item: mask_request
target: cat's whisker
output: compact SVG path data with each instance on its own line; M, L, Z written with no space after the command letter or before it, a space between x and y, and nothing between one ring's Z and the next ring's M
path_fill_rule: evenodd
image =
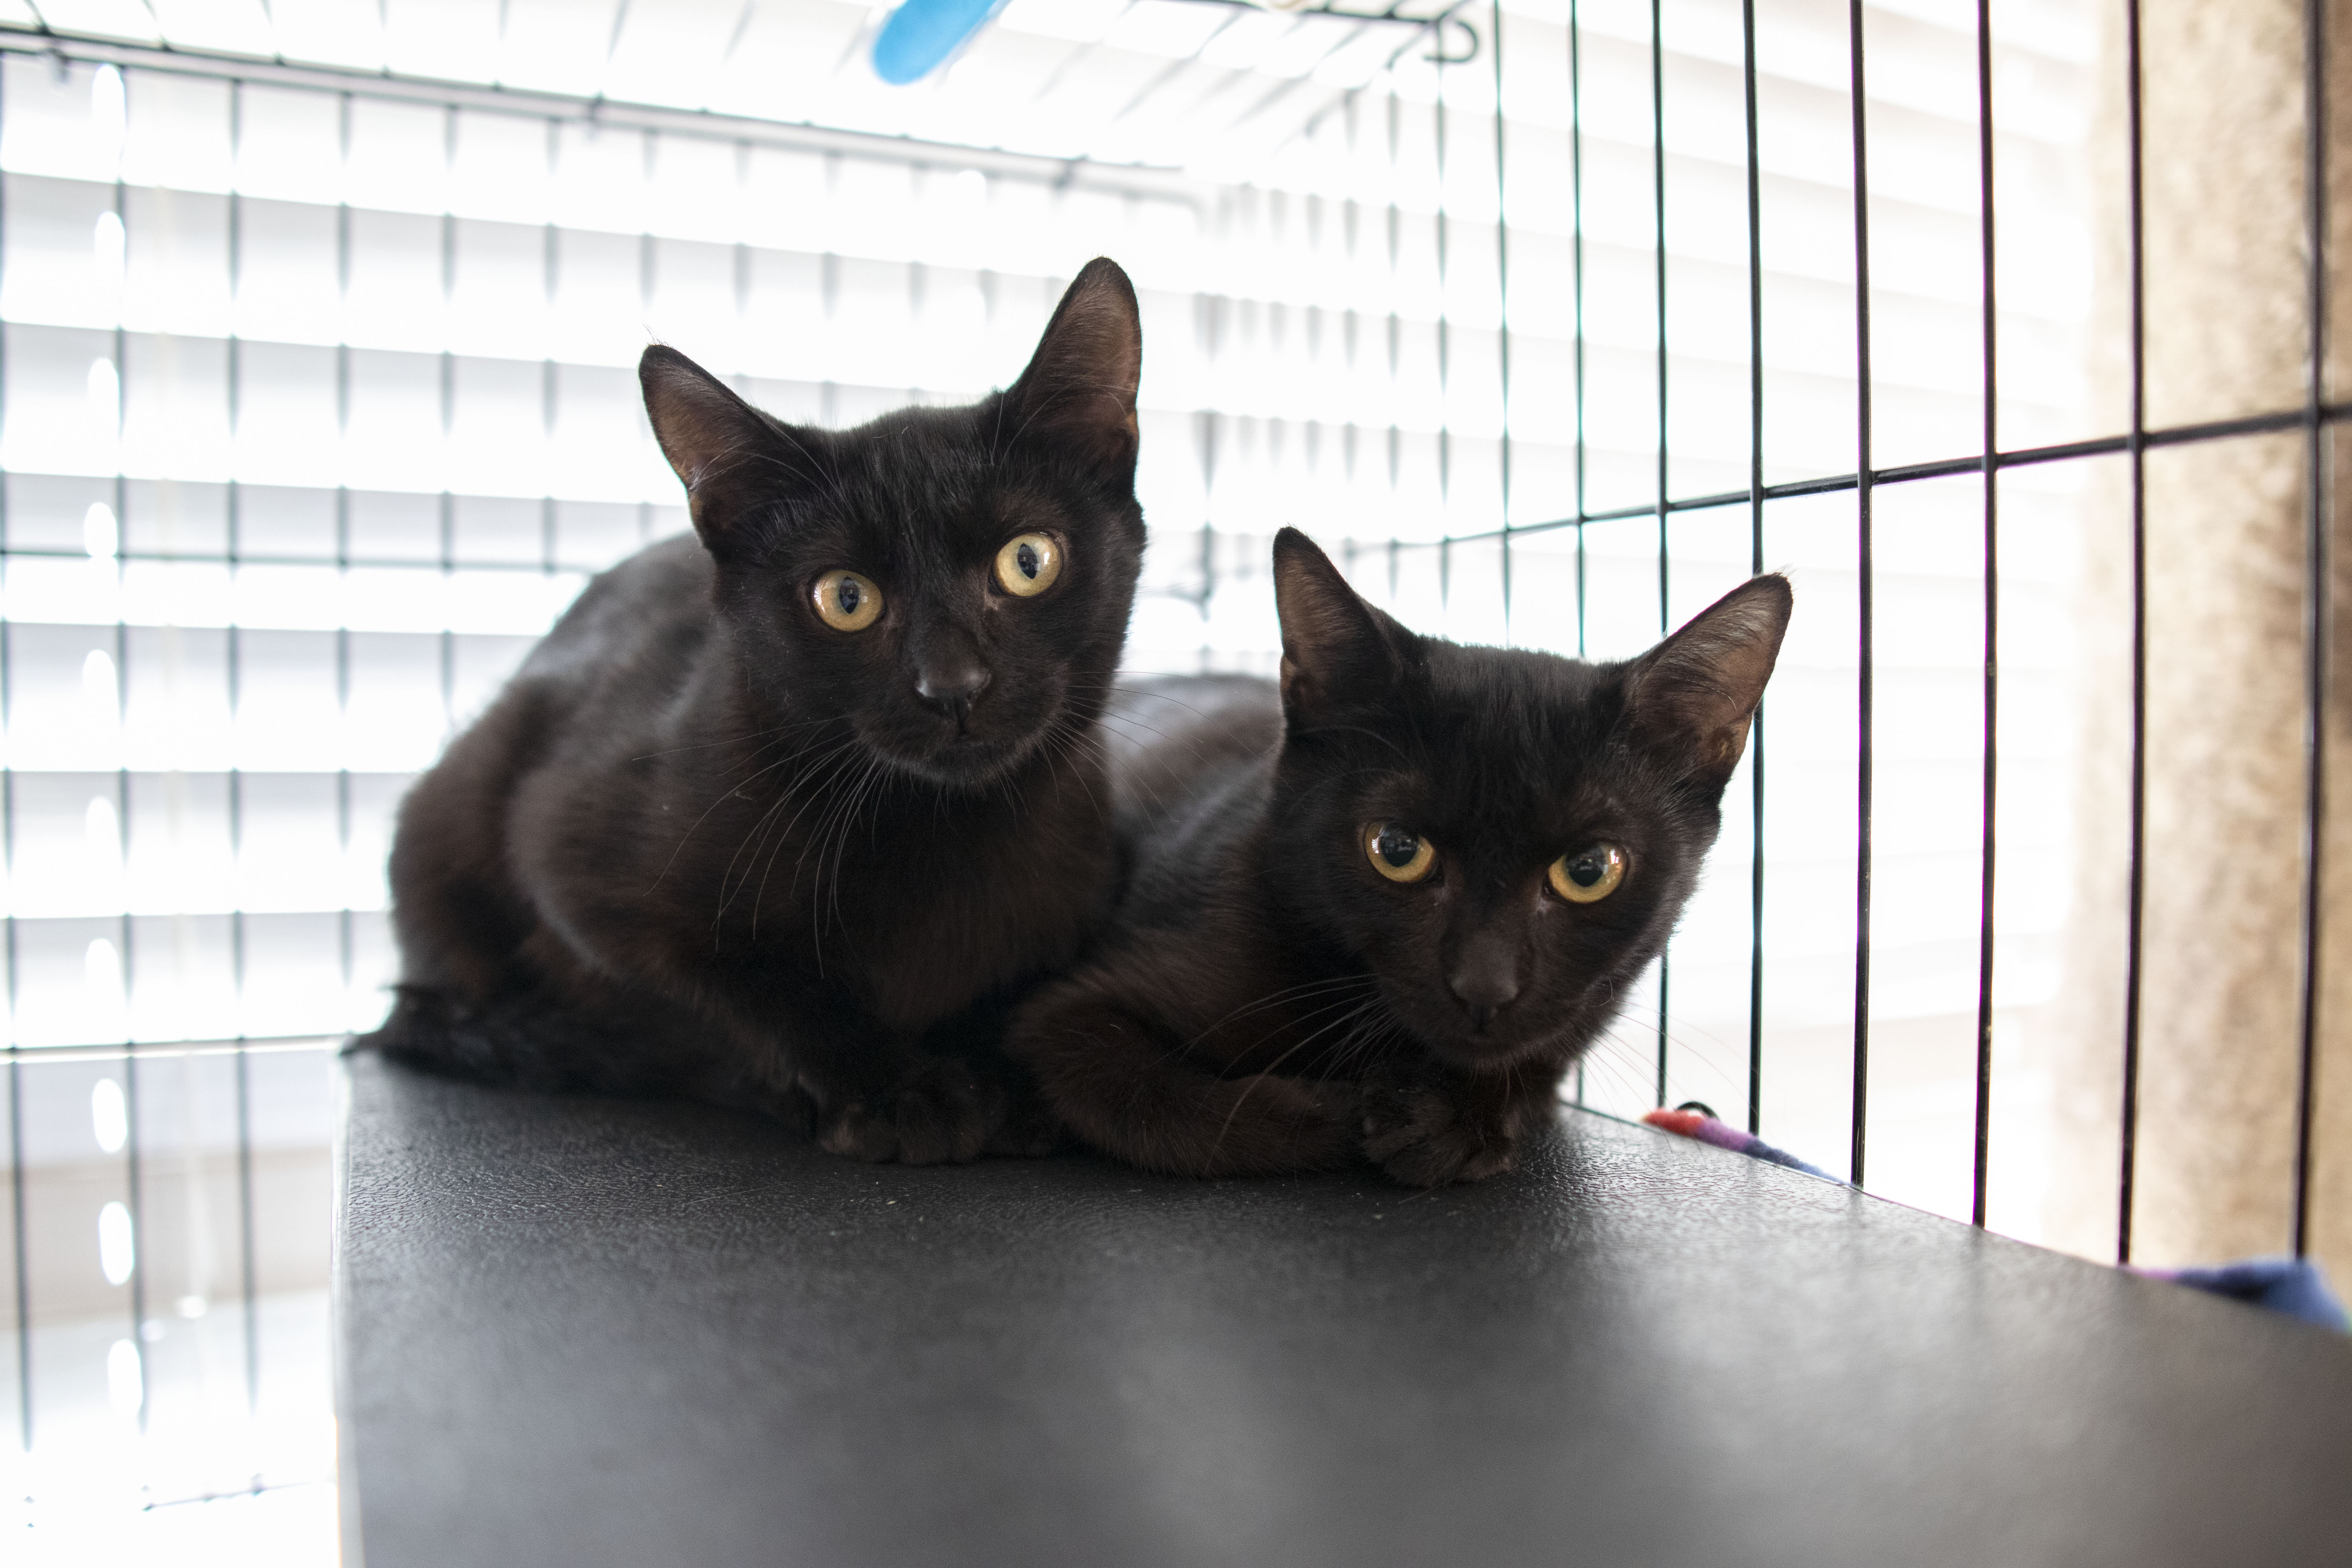
M1197 743L1190 739L1180 740L1151 725L1132 716L1107 710L1098 716L1098 723L1125 725L1142 730L1171 746L1181 747L1197 762L1202 755Z
M810 837L819 847L815 876L822 879L828 822L852 809L856 795L879 763L870 752L858 760L856 774L848 785L832 789L826 809ZM764 902L764 889L785 842L781 837L770 849L753 899L752 937L756 939L760 910ZM823 963L822 952L824 921L814 922L811 933L820 973Z
M1357 974L1307 982L1269 993L1240 1005L1211 1023L1181 1048L1189 1049L1198 1046L1212 1034L1227 1024L1262 1009L1276 1005L1285 1001L1346 987L1375 985L1377 982L1370 974Z
M1275 1060L1251 1077L1276 1076L1282 1065L1299 1051L1337 1029L1350 1029L1380 998L1372 996L1349 1003L1343 998L1302 1014L1295 1022L1300 1024L1337 1009L1344 1009L1281 1053ZM1328 1081L1328 1073L1318 1077L1316 1081Z
M1180 708L1196 719L1206 721L1211 717L1204 710L1167 693L1148 688L1120 684L1115 680L1109 683L1091 684L1079 678L1073 678L1070 683L1072 689L1097 695L1114 695L1129 698L1160 700ZM1144 728L1171 743L1179 743L1160 731L1152 728L1132 714L1122 714L1107 708L1099 717L1106 721L1120 721ZM1193 742L1181 742L1191 748Z
M721 872L719 887L720 898L719 912L721 921L732 900L736 868L748 851L756 855L758 843L764 842L765 829L776 815L793 797L793 781L788 781L755 820ZM740 788L721 796L721 800L740 794Z
M1034 815L1019 773L1008 773L1000 776L992 787L1002 795L1016 819Z
M1133 715L1107 710L1098 718L1098 722L1121 724L1144 731L1171 745L1181 746L1196 757L1200 754L1197 744L1189 739L1180 740L1162 730Z
M1286 1000L1316 1000L1326 995L1336 985L1349 982L1310 982L1243 1005L1211 1026L1192 1040L1171 1046L1160 1054L1157 1064L1163 1067L1190 1052L1216 1030L1230 1022ZM1349 998L1343 994L1332 999L1319 1000L1318 1005L1285 1021L1300 1026L1336 1008L1350 1006ZM1144 1087L1139 1079L1138 1093Z
M1612 1114L1624 1114L1618 1107L1621 1101L1647 1105L1646 1095L1628 1086L1622 1078L1602 1059L1588 1057L1583 1063L1591 1072L1584 1104L1586 1108Z
M1161 1053L1159 1061L1163 1066L1185 1055L1224 1024L1259 1010L1260 1004L1237 1009L1225 1019L1213 1025L1192 1041L1174 1044ZM1283 1023L1301 1026L1335 1009L1350 1005L1347 995L1318 1001L1318 1005L1283 1019ZM1264 1043L1272 1031L1235 1054L1244 1054ZM1316 1000L1309 996L1298 1000Z
M845 825L835 857L833 882L832 904L836 920L841 921L839 903L839 882L847 850L849 836L862 823L868 827L867 846L870 850L874 844L870 823L866 815L868 803L878 805L887 798L895 783L895 776L877 762L867 781L862 785ZM842 926L845 935L847 928L845 921Z
M1234 1119L1260 1082L1267 1078L1276 1076L1283 1064L1333 1028L1342 1026L1351 1015L1343 1013L1340 1017L1324 1025L1286 1049L1264 1068L1251 1075L1248 1082L1235 1100L1210 1146L1213 1152L1219 1149Z
M751 864L756 864L761 849L770 842L772 823L783 806L791 803L800 784L821 766L829 766L826 783L849 765L845 760L856 743L854 740L840 744L815 761L786 784L754 824L722 873L719 918L720 921L750 879ZM775 840L781 846L802 814L798 812ZM755 896L751 935L757 940L758 901ZM824 793L822 781L811 796ZM739 863L744 867L740 878L735 872Z
M1408 1037L1382 998L1367 998L1361 1021L1348 1047L1342 1065L1351 1069L1368 1059L1375 1047Z
M1582 1059L1589 1066L1602 1069L1611 1088L1622 1098L1639 1103L1645 1109L1654 1101L1655 1092L1654 1060L1641 1044L1606 1034L1595 1040Z
M740 769L747 769L759 761L761 755L789 738L781 737L769 741L755 748L736 765ZM820 736L797 751L788 753L782 761L787 762L805 754L818 745L823 743L824 737ZM812 728L840 721L836 720L815 721L812 725L796 728ZM763 773L768 769L762 768L737 783L739 786Z
M839 922L839 877L846 853L849 834L854 830L862 805L876 779L885 771L881 758L868 754L860 771L846 788L837 793L835 806L813 836L819 843L814 877L820 881L826 881L824 868L828 844L833 859L833 872L828 885L827 910L835 921ZM813 936L822 973L822 940L824 921L820 920L813 925Z
M1723 1084L1731 1084L1731 1065L1748 1064L1748 1041L1741 1041L1736 1047L1701 1029L1686 1033L1677 1027L1666 1027L1665 1043L1671 1048L1670 1064L1679 1072L1685 1063L1694 1063ZM1646 1036L1652 1052L1659 1048L1655 1022L1643 1018L1627 1018Z
M821 825L816 835L818 843L815 877L827 887L823 917L812 923L812 938L820 974L823 971L823 942L827 919L840 924L839 876L850 833L854 828L860 805L879 764L876 758L868 756L854 779L838 795L827 825ZM829 846L835 868L828 880L824 868Z
M1744 1087L1744 1079L1735 1079L1723 1058L1745 1061L1746 1042L1735 1046L1704 1030L1686 1031L1669 1026L1664 1036L1672 1050L1669 1060L1670 1073L1685 1077L1691 1069L1689 1064L1696 1063L1703 1078L1727 1092ZM1650 1036L1646 1048L1654 1053L1656 1007L1629 1000L1620 1010L1621 1020L1644 1027Z
M1157 786L1139 772L1129 775L1128 781L1130 785L1139 788L1150 797L1155 811L1163 816L1168 812L1168 803ZM1105 722L1112 721L1113 716L1104 714L1100 721ZM1102 764L1103 770L1108 775L1109 768L1107 759ZM1098 739L1097 742L1098 749L1101 744Z
M668 860L647 890L648 894L665 879L694 833L709 816L730 798L738 795L756 779L777 768L787 764L814 747L815 742L811 746L782 759L723 790L682 834ZM855 743L854 740L841 743L845 746ZM788 783L785 788L788 793L793 784Z
M1041 744L1048 749L1049 758L1068 763L1067 773L1080 784L1100 824L1108 832L1111 826L1111 816L1097 795L1088 775L1099 768L1098 759L1087 758L1081 743L1074 737L1065 732L1059 721L1041 732ZM1097 764L1094 769L1088 766L1090 761Z
M1604 1051L1596 1051L1580 1059L1588 1073L1588 1089L1595 1086L1590 1079L1597 1079L1601 1100L1647 1100L1649 1087L1637 1081L1627 1068Z
M1365 998L1357 1005L1357 1022L1333 1053L1321 1079L1327 1082L1338 1078L1360 1076L1355 1069L1368 1060L1374 1048L1393 1036L1402 1034L1392 1014L1388 1012L1383 999L1376 995Z
M1294 1026L1302 1026L1311 1021L1335 1012L1341 1016L1329 1021L1328 1027L1343 1025L1362 1012L1366 1005L1377 998L1364 997L1352 999L1344 994L1318 1001L1318 1005L1293 1015L1286 1022Z
M1168 693L1149 688L1114 683L1102 689L1117 695L1134 699L1159 700L1179 708L1196 718L1207 719L1208 715L1204 710Z
M813 826L795 863L794 886L813 847L816 860L811 877L813 889L824 882L824 862L835 820L845 817L854 793L876 763L870 753L853 764L856 771L850 782L829 789L826 805ZM809 930L817 973L824 974L824 910L821 906ZM782 845L779 843L776 853L780 855Z
M748 847L751 858L730 892L726 881L722 881L721 917L751 877L750 864L756 864L759 853L772 841L779 850L791 837L801 818L822 802L829 803L837 794L833 788L855 761L854 742L845 742L814 762L785 787L730 863L727 875L733 879L735 867ZM779 831L769 827L776 814L797 798L801 804ZM800 791L803 781L810 784L804 795ZM811 778L822 767L823 776ZM756 904L753 923L756 936Z
M1601 1036L1589 1042L1575 1058L1576 1064L1586 1069L1590 1075L1597 1076L1615 1069L1615 1065L1609 1057L1608 1048L1612 1043L1606 1036ZM1612 1089L1622 1086L1612 1078L1609 1085Z
M787 733L834 721L831 715L794 724L751 731L737 736L643 753L629 759L632 763L646 763L662 758L731 745L763 737Z
M812 810L821 808L828 814L840 795L838 786L845 773L856 761L864 760L849 755L849 748L844 747L844 755L827 758L825 776L812 784L800 808L784 826L783 833L788 838L803 816ZM796 877L801 864L804 864L807 847L817 836L817 827L813 824L809 838L803 840L803 856L795 869ZM824 819L821 813L819 823Z
M1118 676L1105 679L1074 676L1068 679L1071 689L1096 692L1108 692L1129 697L1160 700L1182 708L1196 717L1206 717L1205 712L1179 698L1152 687L1130 684ZM1192 679L1173 672L1127 672L1136 679Z

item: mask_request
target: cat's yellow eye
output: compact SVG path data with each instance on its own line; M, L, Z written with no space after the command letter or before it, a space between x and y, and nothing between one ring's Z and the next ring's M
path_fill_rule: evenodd
M1617 889L1623 879L1627 864L1624 851L1615 845L1601 843L1558 858L1549 868L1549 879L1553 890L1563 899L1575 903L1594 903Z
M994 573L1003 590L1017 596L1034 596L1051 586L1062 570L1063 553L1060 545L1049 535L1033 532L1021 535L1005 543L995 557Z
M1362 842L1369 859L1377 871L1391 881L1413 884L1425 879L1434 867L1434 850L1430 841L1387 822L1373 822L1364 826Z
M821 576L814 589L814 603L819 616L831 627L845 632L857 632L870 626L881 614L884 600L877 585L863 574L838 568Z

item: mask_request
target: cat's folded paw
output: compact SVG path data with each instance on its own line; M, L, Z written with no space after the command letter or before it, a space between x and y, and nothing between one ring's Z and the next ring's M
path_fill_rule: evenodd
M1024 1088L1008 1092L1004 1111L992 1128L982 1151L992 1157L1042 1158L1059 1152L1067 1145L1067 1131L1041 1096Z
M1363 1097L1363 1151L1392 1178L1407 1185L1428 1187L1484 1179L1515 1168L1517 1155L1517 1142L1501 1130L1468 1115L1440 1089L1426 1085L1368 1085Z
M904 1073L887 1090L840 1103L820 1120L816 1142L830 1152L871 1163L921 1164L969 1162L978 1157L1004 1120L1003 1090L980 1080L960 1063L928 1057Z

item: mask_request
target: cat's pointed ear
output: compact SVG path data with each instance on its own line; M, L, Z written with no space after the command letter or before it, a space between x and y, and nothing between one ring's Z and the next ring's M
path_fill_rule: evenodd
M1136 412L1141 355L1139 312L1135 291L1125 272L1110 259L1099 258L1087 264L1065 292L1027 368L1004 395L1004 431L1012 439L1054 445L1074 453L1114 480L1131 481L1138 444Z
M1727 595L1633 664L1628 672L1627 712L1636 739L1677 755L1700 776L1721 786L1742 756L1751 720L1771 674L1792 609L1792 590L1784 574L1757 576Z
M1402 668L1398 641L1402 628L1355 593L1324 552L1298 530L1286 527L1276 536L1272 570L1282 637L1280 687L1285 713L1293 730L1318 728L1357 708L1380 703L1392 692Z
M739 542L736 535L748 510L810 479L808 452L774 420L751 406L719 379L674 349L657 343L645 350L640 361L640 379L649 421L665 457L686 487L692 521L706 546L720 555Z

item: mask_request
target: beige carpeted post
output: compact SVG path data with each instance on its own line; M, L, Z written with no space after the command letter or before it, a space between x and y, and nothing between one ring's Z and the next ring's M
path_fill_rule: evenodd
M2302 825L2305 802L2305 445L2300 430L2150 451L2146 459L2148 657L2146 896L2135 1258L2149 1262L2212 1261L2288 1247L2294 1174ZM2305 20L2301 0L2143 0L2147 423L2158 428L2302 407L2308 367ZM2066 997L2031 1046L2053 1068L2061 1135L2045 1225L2055 1244L2112 1257L2116 1215L2128 769L2129 497L2125 462L2104 462L2086 526L2080 840ZM2327 727L2336 768L2329 820L2312 1240L2338 1279L2352 1282L2352 685L2341 663ZM2095 403L2120 421L2129 405L2123 5L2110 5L2095 174L2101 195ZM2332 51L2331 289L2352 290L2352 80L2341 42ZM2326 0L2331 31L2352 34L2352 0ZM2336 548L2339 583L2352 550Z

